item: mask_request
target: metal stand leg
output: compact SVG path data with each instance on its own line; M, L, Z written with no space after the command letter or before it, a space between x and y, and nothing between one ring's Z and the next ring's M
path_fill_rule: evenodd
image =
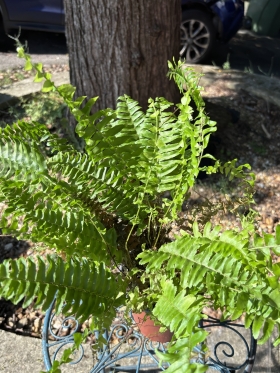
M89 373L104 373L109 370L114 372L121 371L132 371L138 373L141 369L166 370L169 365L165 363L160 369L159 362L154 350L157 349L164 352L166 347L160 343L151 341L142 335L137 331L137 327L133 328L126 323L122 318L116 324L112 325L110 331L105 330L101 335L107 342L102 349L97 352L95 361ZM47 370L51 369L52 364L64 347L69 347L74 344L73 334L78 330L79 326L77 320L73 317L68 317L63 320L62 324L62 328L67 328L66 322L70 320L76 327L66 337L53 332L52 328L54 313L53 315L54 301L46 313L43 330L42 346L44 361ZM81 345L78 358L68 364L74 365L79 363L82 359L84 355L84 350ZM97 339L99 335L100 331L92 331Z
M102 334L103 338L108 342L103 345L103 348L96 353L95 358L89 373L102 373L109 372L128 371L138 373L143 369L150 371L159 370L165 371L169 365L166 363L160 367L158 359L155 353L156 349L165 352L165 344L151 341L139 333L136 324L128 325L124 319L118 317L112 326L109 331L104 330ZM235 373L241 370L245 373L251 373L252 371L256 354L256 342L251 333L250 338L250 342L244 337L240 331L244 330L244 326L227 320L222 322L220 320L209 317L210 318L201 320L199 327L206 329L210 328L219 329L219 335L226 330L232 332L239 341L238 347L243 349L245 358L243 362L236 362L235 352L233 346L225 340L221 334L219 341L214 343L214 348L212 354L205 361L202 352L201 346L197 346L194 350L199 358L195 361L206 364L213 369L222 373ZM69 323L71 323L71 332L62 335L52 331L53 318L54 318L53 310L55 299L45 316L42 340L42 346L44 361L47 370L51 369L54 360L58 359L58 355L64 347L69 347L74 344L73 334L79 330L79 325L77 321L74 317L67 317L62 322L62 329L70 328ZM69 364L74 365L78 364L84 358L84 348L81 346L77 357ZM100 332L94 330L93 334L98 338ZM51 349L55 351L50 352Z

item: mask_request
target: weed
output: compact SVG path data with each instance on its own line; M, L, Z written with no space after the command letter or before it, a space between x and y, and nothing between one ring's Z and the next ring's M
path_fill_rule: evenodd
M58 119L62 119L64 111L66 105L62 103L61 98L55 93L51 93L48 95L44 94L34 95L32 99L21 106L24 110L27 117L32 118L33 121L37 121L41 123L46 123L47 126L53 126Z
M222 67L224 70L228 70L231 69L230 60L229 62L230 54L227 54L227 58L226 62L223 63ZM212 61L212 65L216 67L217 67L217 65L215 61L213 59Z
M16 82L21 81L29 77L30 76L30 72L27 72L23 70L19 69L15 70L9 70L0 72L0 88L11 85L12 84Z
M271 59L270 67L269 68L268 72L265 72L258 64L258 71L262 73L265 76L269 77L273 77L275 75L272 72L274 64L274 55ZM249 62L249 66L244 68L244 72L254 74L256 73L253 65L250 59Z
M222 68L225 70L229 70L231 69L230 60L229 62L230 57L230 53L229 55L228 53L226 62L223 63Z
M9 107L7 110L0 113L0 127L3 127L7 124L11 124L18 120L29 120L31 117L33 121L36 121L42 123L46 123L47 127L50 129L54 127L60 127L60 122L64 115L65 104L63 104L61 98L55 93L51 93L47 95L43 93L38 94L29 96L29 99L23 98L16 104Z

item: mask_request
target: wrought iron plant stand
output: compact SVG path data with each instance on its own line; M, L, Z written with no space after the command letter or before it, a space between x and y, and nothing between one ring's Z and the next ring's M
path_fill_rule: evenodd
M159 367L159 362L155 350L165 351L166 345L158 342L151 341L137 330L137 326L127 322L121 315L122 313L118 311L116 319L110 329L103 331L103 337L107 341L92 359L92 366L89 373L100 373L119 371L131 371L137 373L144 370L149 371L161 370L164 371L168 368L168 364L166 363ZM210 356L203 354L201 346L197 346L194 350L194 360L206 364L213 370L225 373L248 373L252 372L256 353L256 341L253 337L251 330L249 330L249 337L244 337L243 333L245 329L244 325L231 322L230 320L222 321L212 317L208 317L208 319L201 320L199 327L206 329L219 329L219 337L221 340L216 341L212 350ZM71 327L71 334L60 336L53 331L54 305L55 299L46 313L43 330L42 346L45 368L50 371L54 360L58 358L59 354L63 349L71 346L74 342L73 334L80 328L78 322L73 316L67 317L62 321L61 328L65 330ZM223 333L225 330L233 332L238 341L238 347L242 350L243 354L242 361L237 361L241 356L235 357L235 350L231 343L224 340ZM69 364L74 365L79 364L85 356L83 346L80 346L80 350L74 358ZM93 334L98 338L99 332L94 330Z

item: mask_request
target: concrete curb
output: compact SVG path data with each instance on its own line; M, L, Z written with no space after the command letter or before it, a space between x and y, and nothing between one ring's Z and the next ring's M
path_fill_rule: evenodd
M20 98L28 96L28 95L40 92L44 82L35 83L33 78L28 78L21 81L15 83L7 87L0 89L0 109L4 109L12 105L17 102ZM69 83L69 71L65 71L52 74L52 79L57 86Z
M16 334L0 330L0 373L38 373L42 371L46 372L46 370L43 359L42 346L42 342L40 339L16 335ZM84 357L80 363L76 365L63 365L61 369L63 373L88 373L92 367L92 353L89 344L83 346L85 352ZM66 348L71 347L67 343Z
M41 340L34 338L18 336L18 335L0 330L0 373L14 373L18 372L25 373L38 373L44 369L43 359L41 349Z

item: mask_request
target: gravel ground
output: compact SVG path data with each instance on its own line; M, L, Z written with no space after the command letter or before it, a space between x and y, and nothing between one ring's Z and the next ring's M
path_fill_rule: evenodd
M0 89L5 88L16 82L21 81L23 80L34 76L34 72L32 71L25 71L24 67L19 66L17 67L11 68L7 70L3 71L0 72ZM68 63L64 63L66 64L48 64L44 65L44 68L45 72L58 73L64 71L69 71L69 67Z

